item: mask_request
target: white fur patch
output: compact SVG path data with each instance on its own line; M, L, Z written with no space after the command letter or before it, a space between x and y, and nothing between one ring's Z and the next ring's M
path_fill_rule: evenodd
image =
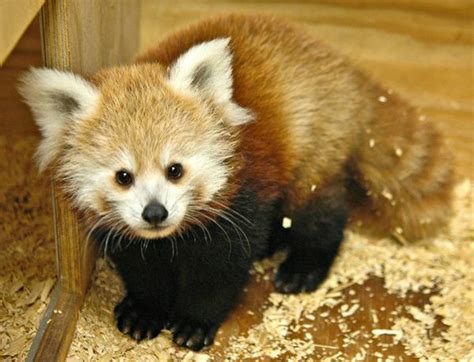
M201 153L193 156L188 160L188 163L192 169L193 177L196 181L201 183L203 193L202 197L204 202L210 201L217 192L221 190L227 181L228 177L227 170L222 164L222 160L209 153Z
M189 176L187 183L189 183L186 187L189 189L195 188L199 184L203 192L203 202L207 202L211 200L214 195L224 186L227 181L228 175L228 170L223 164L224 157L222 148L217 143L201 144L202 147L198 148L190 155L182 156L173 151L173 144L169 143L162 148L161 159L162 168L165 169L173 162L181 162ZM175 158L170 157L174 154Z
M169 213L167 218L160 226L175 228L179 226L185 214L188 201L185 197L186 187L169 182L161 172L148 172L136 177L134 185L128 190L118 192L108 195L108 198L115 203L117 210L123 219L131 227L137 232L144 230L149 226L146 221L142 219L142 213L144 209L150 202L157 201L163 204Z
M222 38L199 44L190 48L187 52L180 56L170 70L169 79L170 85L176 90L180 92L209 99L222 108L226 119L231 125L240 125L252 121L254 118L249 110L241 107L232 101L233 89L232 64L232 55L229 46L230 38Z
M60 144L63 131L67 121L81 119L91 115L98 103L99 92L91 83L73 73L43 68L41 69L32 69L23 75L20 80L19 91L31 108L34 118L42 133L43 139L38 149L37 154L40 170L44 170L56 155Z

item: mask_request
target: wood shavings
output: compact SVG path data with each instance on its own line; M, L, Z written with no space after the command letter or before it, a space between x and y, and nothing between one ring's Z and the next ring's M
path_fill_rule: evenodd
M395 154L397 157L401 157L403 154L403 150L399 147L395 147L394 152L395 150Z
M378 101L382 103L386 103L387 101L387 97L385 96L379 96L378 99Z
M403 336L403 332L400 330L379 329L378 329L375 329L371 331L374 336L388 335L395 336L400 338Z
M394 233L391 234L392 237L402 245L408 245L409 243L399 230L396 229Z
M291 219L287 217L283 217L282 223L282 227L286 229L291 228L292 224L292 219Z
M14 357L20 354L20 353L24 347L25 343L27 339L27 336L22 336L12 341L5 351L1 353L4 356L9 356Z
M313 184L311 187L311 192L314 192L316 190L317 186Z
M390 359L394 352L393 345L399 336L373 335L371 330L398 330L403 333L400 342L406 350L405 354L433 360L472 359L474 342L474 290L474 254L472 218L472 195L470 181L465 181L456 190L455 214L447 233L435 239L401 247L390 239L376 240L347 231L345 242L328 279L314 293L291 296L271 293L269 277L284 255L257 263L254 278L260 277L257 288L267 288L269 294L256 309L254 304L243 304L242 311L253 321L247 330L231 327L236 325L236 316L232 315L224 328L228 336L219 335L214 347L204 353L193 353L173 346L169 332L164 331L158 338L138 344L125 337L115 329L112 310L124 293L120 279L103 261L99 261L94 281L79 320L76 333L68 356L69 360L100 360L104 361L125 360L221 360L236 361L262 358L294 361L309 360L349 360L353 357L372 358L368 351L380 348L379 359ZM49 187L47 180L35 178L23 171L30 168L35 139L29 139L18 145L8 145L16 157L0 159L1 194L0 205L6 211L0 231L5 248L1 249L0 284L0 358L7 359L24 360L54 284L54 246L52 241ZM383 298L378 289L371 289L364 283L379 277L385 292L402 299L413 293L428 298L425 305L403 305L402 310L373 310L366 303L373 298ZM367 308L373 328L364 330L351 323L358 318L347 314L358 305L353 315ZM30 220L31 228L17 223L24 207L33 210L34 222ZM348 334L326 339L325 328L339 326ZM366 294L366 299L356 303L347 288L357 290L356 295ZM36 191L23 201L24 188ZM62 311L54 310L52 318L58 318ZM20 207L14 202L12 197L19 197ZM5 143L0 136L0 147L7 147ZM35 254L35 263L26 256ZM347 345L358 342L344 350L341 346ZM248 287L250 297L254 296L252 288ZM439 325L445 326L440 332L436 332ZM390 314L390 320L380 317ZM345 318L340 311L345 304L344 310Z
M359 309L360 305L358 304L354 304L353 306L346 310L341 310L341 314L343 317L347 317L351 316Z
M24 287L24 283L23 280L15 280L11 286L9 292L10 294L14 294L15 293Z
M38 282L34 283L32 287L29 295L25 302L26 305L30 305L34 303L38 298L40 298L45 283L42 281L43 282Z
M55 259L54 244L52 236L50 186L48 179L36 173L33 159L37 137L32 136L13 141L0 135L0 177L0 246L0 360L25 360L32 340L48 302L50 293L55 281Z
M194 356L194 361L197 362L206 362L210 360L211 359L209 355L202 353L195 353Z
M49 278L44 282L42 290L40 296L40 300L43 302L45 302L51 291L55 283L55 279L51 278Z
M381 193L383 197L387 199L388 200L393 200L393 194L387 189L383 189L382 193Z
M373 322L374 325L377 325L379 320L377 314L373 309L371 312L371 315Z
M339 347L328 345L326 345L314 343L313 345L316 347L320 348L329 349L337 350L338 348Z
M375 140L374 139L370 139L369 142L369 147L372 148L375 146Z
M406 318L401 318L397 320L394 326L404 332L401 339L405 348L413 355L417 357L423 357L425 350L424 344L427 338L426 331L424 328L415 322L410 320Z
M407 309L409 313L413 316L413 318L421 323L425 329L432 329L435 323L435 318L432 314L423 312L423 311L418 308L414 306L408 306Z

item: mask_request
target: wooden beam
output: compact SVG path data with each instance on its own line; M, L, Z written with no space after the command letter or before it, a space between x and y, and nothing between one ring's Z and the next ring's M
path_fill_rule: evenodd
M45 1L43 0L4 0L0 2L0 65L2 65L14 47Z
M68 293L61 289L61 285L58 283L51 296L50 303L40 323L37 334L37 338L34 340L27 359L28 362L35 361L61 361L66 359L69 347L72 341L75 331L76 322L78 318L81 304L80 297L76 294Z
M129 62L134 56L138 48L139 36L139 2L131 0L48 0L41 12L42 47L44 64L48 67L73 71L82 74L90 74L103 67ZM51 319L52 314L45 314L44 328L37 336L29 355L29 360L42 361L64 360L71 342L79 313L95 263L96 251L94 247L87 247L76 216L66 199L62 196L61 191L53 182L53 196L55 235L59 284L57 300L50 302L56 305L55 309L61 310L61 318Z

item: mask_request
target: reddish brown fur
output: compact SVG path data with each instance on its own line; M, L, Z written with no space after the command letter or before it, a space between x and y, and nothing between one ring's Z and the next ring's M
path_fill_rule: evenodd
M266 17L231 15L202 22L170 36L153 49L138 58L138 62L158 62L167 67L193 45L220 37L231 37L231 48L233 53L234 97L237 103L254 111L258 120L242 128L239 154L253 161L246 163L242 173L236 174L233 182L239 183L246 180L255 185L261 198L270 199L286 194L286 210L290 213L319 193L311 190L314 184L319 191L349 170L358 182L353 199L357 199L352 218L366 230L388 233L397 233L401 238L410 240L431 235L446 222L453 181L451 159L440 136L431 125L420 121L418 113L398 97L387 92L332 53L322 44L307 34L282 21ZM314 129L298 134L294 129L299 117L310 111L314 113ZM308 100L301 97L304 93L312 95L318 104L307 104ZM379 102L380 95L386 97L386 102Z

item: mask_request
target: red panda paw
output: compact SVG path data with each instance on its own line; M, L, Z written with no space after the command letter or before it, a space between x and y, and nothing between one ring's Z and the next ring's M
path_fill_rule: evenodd
M279 271L275 278L275 286L276 290L280 293L287 294L296 294L304 292L311 292L315 290L318 286L325 278L319 271L314 271L307 274L295 273L288 273Z
M308 270L307 268L302 268L298 261L295 257L290 255L280 266L275 276L274 281L275 287L278 292L285 294L295 294L305 292L313 292L324 280L328 273L328 268L316 265Z
M164 325L163 321L147 311L141 309L136 306L131 297L127 296L114 308L114 313L117 323L117 328L123 333L128 335L136 341L140 341L144 339L151 339L156 337L162 329Z
M195 351L199 351L203 348L212 344L219 326L214 324L204 323L199 323L191 322L185 319L173 323L170 328L170 329L173 334L173 341L178 345Z

